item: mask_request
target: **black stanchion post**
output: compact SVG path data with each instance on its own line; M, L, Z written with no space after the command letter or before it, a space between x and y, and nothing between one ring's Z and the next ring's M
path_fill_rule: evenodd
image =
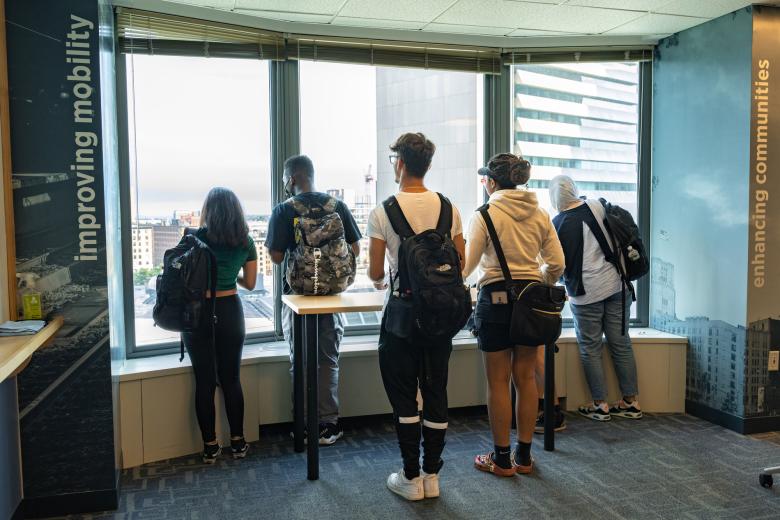
M554 433L555 415L554 411L555 391L555 364L554 366L555 344L545 345L545 357L544 404L544 451L554 451Z
M318 315L306 315L304 323L304 335L307 352L306 356L307 408L307 427L308 431L307 452L307 461L308 465L307 478L316 481L319 477L319 455L318 450L319 446L318 403Z
M296 313L293 313L293 375L294 431L294 451L300 453L304 451L304 391L305 387L304 368L304 349L303 326L303 318Z

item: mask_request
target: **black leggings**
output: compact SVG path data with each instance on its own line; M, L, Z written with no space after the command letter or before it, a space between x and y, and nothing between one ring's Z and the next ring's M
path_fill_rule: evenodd
M241 301L238 295L216 298L216 317L215 342L212 343L211 328L207 311L198 329L192 333L183 333L182 337L194 370L196 386L196 414L204 443L216 440L215 423L215 408L214 397L217 384L221 386L232 437L243 436L244 399L240 379L240 369L245 332L245 323Z

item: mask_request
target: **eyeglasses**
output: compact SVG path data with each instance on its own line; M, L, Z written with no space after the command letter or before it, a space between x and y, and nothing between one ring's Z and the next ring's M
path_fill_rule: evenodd
M389 160L391 164L391 165L395 165L398 159L398 155L396 154L390 154L389 156Z

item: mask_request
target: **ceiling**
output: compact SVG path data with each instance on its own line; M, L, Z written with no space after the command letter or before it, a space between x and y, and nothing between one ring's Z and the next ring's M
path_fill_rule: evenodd
M417 40L426 35L460 35L474 41L473 37L500 37L505 45L510 41L521 45L530 40L537 42L544 37L558 42L575 37L581 43L584 37L603 43L610 37L632 37L633 41L651 42L750 5L750 0L454 0L160 0L160 4L182 4L233 14L233 21L248 20L254 25L263 20L294 23L295 30L316 33L326 29L329 35L337 28L354 34L356 29L399 32L411 35ZM124 0L116 4L131 5L136 3L151 4L153 0L138 2ZM760 3L780 5L780 0L771 0Z

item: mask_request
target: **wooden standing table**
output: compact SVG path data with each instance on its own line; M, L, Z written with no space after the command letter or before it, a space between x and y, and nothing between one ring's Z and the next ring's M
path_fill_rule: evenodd
M57 316L48 323L45 327L35 334L16 336L8 336L0 337L0 383L4 382L7 378L14 376L26 367L33 353L48 342L62 326L63 320L62 316Z
M307 455L307 479L316 481L319 477L318 370L318 315L357 312L383 311L385 291L359 293L343 293L338 295L320 296L282 295L282 302L293 311L293 374L294 428L293 432L295 452L304 452L304 421L308 430ZM545 399L545 421L544 446L546 451L554 451L554 426L553 399ZM554 346L545 350L545 395L553 395L554 369ZM304 419L304 395L307 403L307 417ZM472 300L476 302L476 290L472 288Z

